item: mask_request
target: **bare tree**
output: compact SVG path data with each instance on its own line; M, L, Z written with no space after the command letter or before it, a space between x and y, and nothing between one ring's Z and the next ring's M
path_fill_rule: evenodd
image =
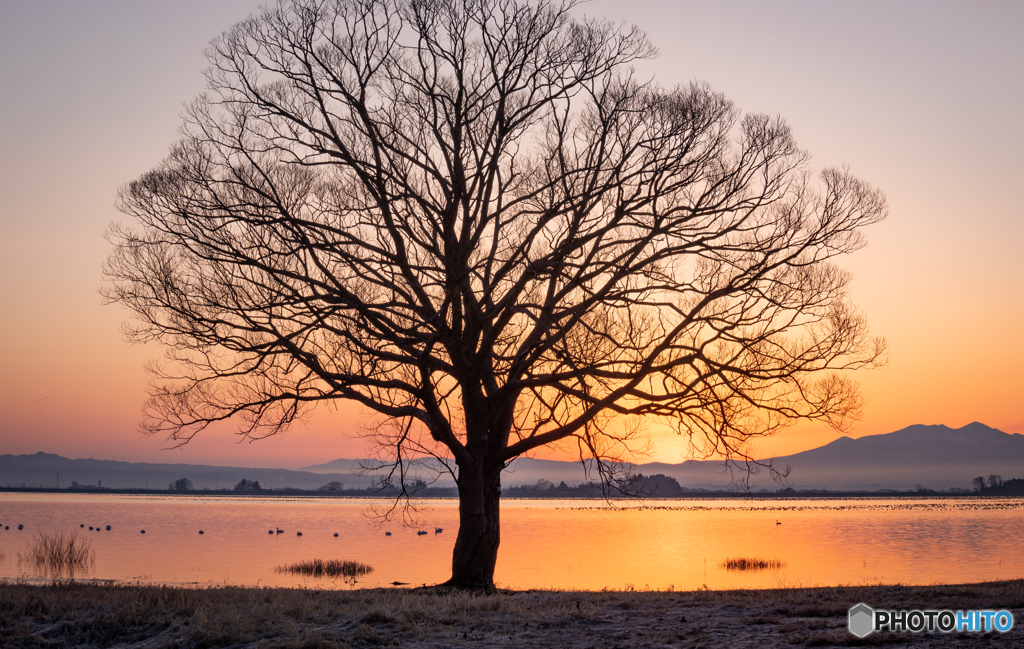
M728 100L701 82L669 89L635 79L629 64L657 53L640 30L571 16L574 0L289 0L263 10L214 40L207 53L209 90L188 107L182 137L161 166L122 189L118 206L136 225L111 226L106 296L134 312L129 339L162 342L170 351L147 403L144 430L184 443L212 422L239 417L241 435L259 437L279 432L317 402L350 399L383 416L376 436L403 487L409 460L432 455L448 463L460 491L460 524L449 585L491 589L499 542L500 472L513 458L547 445L574 446L607 481L611 465L644 443L643 421L669 422L701 452L745 459L744 442L802 418L840 426L858 411L857 390L844 371L876 365L884 348L846 298L849 276L830 261L863 245L859 229L885 217L885 196L840 168L815 174L781 118L740 114Z

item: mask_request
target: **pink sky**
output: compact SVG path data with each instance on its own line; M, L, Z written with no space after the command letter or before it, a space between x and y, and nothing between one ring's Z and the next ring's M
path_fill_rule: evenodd
M891 345L889 367L859 376L869 405L853 436L884 433L917 423L961 426L977 420L1007 432L1024 432L1024 257L1024 215L1017 196L1024 173L1024 74L1024 5L1014 2L683 2L663 0L597 1L583 5L580 13L635 22L649 34L662 56L639 69L667 86L701 77L745 110L783 115L818 167L848 163L856 175L887 191L890 220L867 231L871 246L844 261L856 277L853 298ZM101 236L108 223L122 217L112 208L117 188L159 163L175 136L182 104L203 89L204 44L260 4L252 1L43 1L0 4L0 230L0 453L53 452L69 457L293 467L367 454L357 433L364 420L353 407L319 415L280 438L238 445L229 428L211 431L181 450L168 451L164 440L139 436L135 427L147 380L142 363L162 355L158 347L127 347L117 329L128 315L118 307L100 306L101 266L109 248ZM763 455L797 452L830 442L837 434L817 426L800 426L761 444ZM673 463L685 459L680 439L658 439L654 459Z

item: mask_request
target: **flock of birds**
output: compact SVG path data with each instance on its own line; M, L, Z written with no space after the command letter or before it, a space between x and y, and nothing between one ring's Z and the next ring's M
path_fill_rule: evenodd
M281 534L285 531L279 528L274 528L276 529L268 530L268 534L271 535ZM439 527L435 527L434 532L435 534L439 534L443 532L443 528ZM428 534L428 532L423 530L418 530L416 535L420 536ZM392 536L392 532L386 531L384 536ZM304 534L300 531L295 534L300 537ZM333 536L338 537L339 535L336 531ZM200 534L204 533L201 529Z
M268 534L272 535L285 533L283 529L276 528L272 530L268 530ZM101 526L88 526L89 531L95 530L101 532ZM435 526L434 533L439 534L443 532L443 528ZM418 530L416 535L420 536L428 534L426 530ZM19 523L17 530L23 530L23 525ZM106 525L105 530L111 531L111 525ZM391 536L392 532L386 531L385 536ZM197 532L201 535L206 533L201 529ZM782 525L782 523L776 519L776 525ZM140 533L145 534L146 530L141 528ZM296 535L300 537L304 534L300 531ZM10 526L4 526L4 530L9 530ZM338 537L339 533L334 533L334 537ZM85 528L84 523L79 526Z
M268 531L269 535L283 534L284 530L276 528ZM102 531L101 526L88 526L88 531ZM434 533L439 534L443 532L443 528L435 526ZM417 531L418 536L426 535L429 532L422 530ZM112 526L107 524L105 527L106 531L112 531ZM18 531L24 528L23 523L17 526ZM204 535L205 531L201 529L198 532L199 535ZM146 529L140 529L141 535L146 533ZM391 536L392 532L386 531L385 536ZM300 537L304 534L300 531L295 534ZM8 531L11 527L8 525L3 528ZM80 524L80 528L84 529L86 524ZM336 532L333 537L337 537L340 535Z

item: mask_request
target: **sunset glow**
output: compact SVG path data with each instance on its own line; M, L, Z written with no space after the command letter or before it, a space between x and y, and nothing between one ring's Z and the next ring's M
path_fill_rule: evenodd
M869 317L873 332L889 339L888 367L856 375L867 405L851 436L881 434L919 423L960 427L976 420L1008 433L1024 433L1024 337L1024 257L1018 249L1024 230L1016 189L1024 172L1024 126L1016 113L1024 101L1024 49L1018 36L1024 10L1019 4L890 3L698 3L643 0L630 4L601 0L581 5L578 13L635 22L660 49L660 57L636 70L668 86L700 77L746 110L782 115L817 168L848 163L855 174L887 192L890 218L864 231L871 245L840 262L854 273L852 301ZM5 312L0 322L0 454L47 452L75 458L293 468L369 454L359 434L370 419L352 403L321 409L278 438L239 443L231 424L211 428L183 448L168 450L167 440L141 436L136 429L148 379L142 365L163 355L158 345L128 347L119 331L128 314L117 306L100 306L101 266L110 249L102 237L108 223L125 219L112 208L117 189L159 163L176 137L182 105L202 91L205 44L261 4L254 0L208 3L195 2L136 3L104 2L5 3L0 10L0 69L6 100L0 122L0 294ZM757 443L758 457L790 454L826 444L840 434L818 424L802 424ZM652 452L641 461L681 462L689 457L685 441L651 424ZM569 452L549 451L535 456L574 460Z

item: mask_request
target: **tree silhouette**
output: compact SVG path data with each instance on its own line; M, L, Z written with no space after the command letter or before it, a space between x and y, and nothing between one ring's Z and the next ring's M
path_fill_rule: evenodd
M168 490L175 491L185 492L193 490L194 488L193 482L187 478L181 478L169 484Z
M262 490L262 489L258 481L252 481L248 479L243 478L232 488L236 491L258 491Z
M128 339L166 344L170 363L158 367L142 428L184 443L213 422L237 418L242 436L261 437L279 432L317 402L351 399L383 417L373 434L391 468L391 483L405 489L409 460L435 455L451 470L460 491L460 524L449 585L491 589L499 541L500 472L513 458L550 444L573 448L609 483L615 464L645 443L643 422L666 422L688 438L696 451L743 459L745 441L805 418L840 426L858 411L857 390L843 371L876 365L884 348L846 298L849 276L830 261L863 245L859 229L885 217L884 195L839 168L813 175L784 120L744 114L702 82L669 89L636 79L629 64L657 53L640 30L571 16L575 2L508 0L293 0L262 10L211 42L208 91L187 108L182 137L159 167L121 189L118 206L136 224L111 226L106 296L134 312Z

